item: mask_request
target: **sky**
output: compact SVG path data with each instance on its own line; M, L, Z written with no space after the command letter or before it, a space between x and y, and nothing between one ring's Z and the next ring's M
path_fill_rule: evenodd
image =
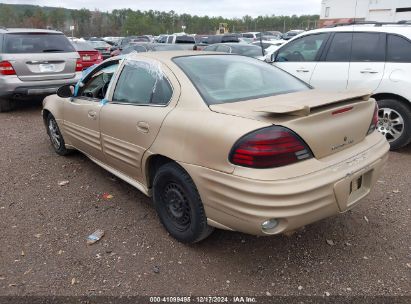
M110 11L114 9L129 8L136 10L151 10L168 11L173 10L179 14L185 13L202 16L206 15L211 16L221 16L230 18L248 15L255 17L261 15L289 15L320 14L321 0L224 0L118 0L114 1L106 0L61 0L57 1L45 0L10 0L0 0L0 3L19 4L28 4L44 6L61 7L75 9L86 8L93 10L97 8L101 11Z

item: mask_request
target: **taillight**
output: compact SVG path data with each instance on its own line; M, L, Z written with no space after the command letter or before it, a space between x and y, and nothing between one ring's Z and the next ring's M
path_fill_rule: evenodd
M372 132L376 130L378 123L379 118L378 115L379 108L377 103L375 103L375 107L374 112L371 123L368 130L367 135L371 134Z
M16 73L12 65L9 61L0 61L0 74L3 75L16 75Z
M81 60L79 59L77 59L76 64L76 72L80 72L83 71L83 65Z
M279 167L299 162L313 157L310 149L299 136L292 131L284 127L277 126L273 126L254 131L240 138L233 147L229 157L230 162L236 165L254 168L270 168Z
M103 58L102 59L102 55L103 54L99 53L98 54L97 60L102 60Z

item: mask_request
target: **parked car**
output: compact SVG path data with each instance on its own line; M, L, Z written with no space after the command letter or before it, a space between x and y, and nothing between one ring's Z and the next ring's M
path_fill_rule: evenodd
M260 32L249 32L245 33L242 33L242 37L245 38L252 39L252 41L257 41L255 40L260 39L261 32L260 34Z
M294 37L303 33L304 32L306 31L303 30L293 30L289 31L284 34L283 35L282 39L285 40L289 40Z
M192 50L196 50L199 51L203 50L206 46L218 43L238 43L240 42L239 37L237 34L226 34L222 35L211 35L202 37L195 45Z
M194 37L193 36L185 35L168 35L167 38L166 43L171 44L195 44L196 42Z
M312 89L307 84L271 65L245 56L192 52L152 52L129 55L121 61L117 58L108 59L88 73L76 88L65 86L59 89L58 94L45 98L42 114L54 151L64 156L72 149L80 150L99 165L153 198L154 206L165 229L179 241L190 243L199 241L207 237L214 227L258 235L272 235L282 233L349 210L368 194L378 179L386 159L389 146L384 137L375 131L377 120L376 102L365 92L325 93Z
M81 72L83 68L78 54L71 43L61 32L55 31L35 29L14 29L0 28L0 112L11 111L17 101L35 95L41 95L54 94L61 85L69 83L76 83L81 76Z
M259 46L249 44L229 43L217 43L219 44L214 44L206 47L203 51L212 51L229 53L236 54L244 56L256 58L261 60L265 59L262 48Z
M274 46L278 48L286 42L285 40L276 40L272 41L256 41L251 44L253 45L262 46L264 50L268 50L270 47Z
M104 60L110 57L111 51L112 46L106 42L101 40L90 40L89 42L93 47L93 48L97 50L101 53Z
M83 70L88 68L93 65L101 63L103 60L102 54L97 50L89 43L84 41L74 40L76 41L72 41L72 43L76 51L79 53L82 66L83 66Z
M274 54L273 59L275 65L315 87L336 90L365 88L372 92L372 97L376 99L380 107L378 128L386 137L393 149L401 148L411 142L411 24L376 24L350 25L319 29L302 34L280 47Z

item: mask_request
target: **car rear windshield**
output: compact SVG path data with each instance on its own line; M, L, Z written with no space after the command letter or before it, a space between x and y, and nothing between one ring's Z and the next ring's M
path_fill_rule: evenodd
M72 43L76 50L77 51L93 51L95 50L93 46L90 44L86 42L74 42Z
M174 58L174 62L180 67L191 80L205 101L208 105L228 103L238 101L254 99L288 93L302 91L311 89L308 85L287 73L273 66L259 60L247 57L235 55L203 55L199 56L190 56Z
M195 40L194 37L188 36L177 36L176 39L175 43L188 44L195 44Z
M3 50L4 53L42 53L65 52L76 52L73 46L67 38L62 34L38 33L11 33L5 35Z

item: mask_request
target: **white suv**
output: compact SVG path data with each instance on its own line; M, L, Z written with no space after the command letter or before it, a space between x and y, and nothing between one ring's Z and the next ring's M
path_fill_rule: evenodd
M398 149L411 142L411 23L379 23L375 23L343 25L306 32L284 44L273 54L271 60L274 65L301 79L316 88L334 90L355 89L364 88L369 90L377 101L379 106L379 121L378 128L381 133L385 135L390 144L392 149Z

